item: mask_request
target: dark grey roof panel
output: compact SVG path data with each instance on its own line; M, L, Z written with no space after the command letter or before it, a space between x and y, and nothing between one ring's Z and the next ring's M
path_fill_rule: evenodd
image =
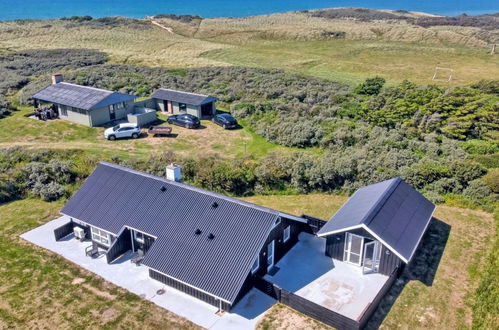
M165 274L230 302L234 301L258 253L262 247L275 221L279 215L277 211L197 188L119 166L106 163L101 163L64 207L62 213L116 234L125 226L137 229L157 237L155 242L147 253L144 264ZM206 239L209 233L213 233L216 237L212 240ZM199 236L193 234L198 227L203 233ZM214 201L219 205L215 208L211 207ZM162 186L166 187L165 192L160 191Z
M393 179L374 184L361 188L354 193L351 197L321 229L318 234L320 235L324 233L360 225L365 222L372 213L379 207L386 195L398 182L398 178Z
M435 207L436 206L399 177L364 187L355 192L352 196L332 218L321 229L318 234L323 236L329 233L345 231L352 227L364 226L377 236L404 259L410 261L428 225Z
M167 100L192 105L196 105L196 106L204 104L213 102L217 100L215 97L205 95L186 92L179 91L168 89L160 89L153 93L151 97L156 99Z
M32 96L33 99L37 99L42 101L60 104L86 110L91 110L122 102L130 101L136 98L136 96L85 86L84 86L62 82L57 84L53 84L38 92Z

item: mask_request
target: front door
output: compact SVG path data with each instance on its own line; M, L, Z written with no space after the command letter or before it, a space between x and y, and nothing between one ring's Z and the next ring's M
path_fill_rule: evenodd
M274 265L274 252L275 244L274 240L268 244L267 247L267 270L270 270Z
M109 108L109 113L110 119L111 121L116 119L116 116L115 109L114 105L110 105Z
M363 242L364 238L361 236L350 233L346 233L346 238L344 254L344 261L353 264L360 266L361 264L361 259L363 246Z
M376 241L366 243L364 246L363 265L363 273L365 274L370 273L374 273L378 272L381 253L381 247L380 243Z

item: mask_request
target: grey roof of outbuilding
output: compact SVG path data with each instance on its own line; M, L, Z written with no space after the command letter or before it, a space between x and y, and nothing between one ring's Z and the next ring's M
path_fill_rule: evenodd
M157 237L142 263L149 267L231 303L235 300L256 258L280 213L276 211L229 197L120 166L102 162L89 177L60 212L117 235L125 225ZM210 232L216 237L212 240L206 239ZM199 236L194 233L198 228L203 232ZM212 207L213 202L217 203L219 207ZM167 188L162 192L161 187Z
M204 104L213 102L217 100L215 97L205 95L186 92L173 90L169 89L159 89L153 93L151 97L156 99L167 100L192 105L196 105L196 106Z
M131 101L136 98L136 96L85 86L78 85L64 82L53 84L38 92L31 97L34 99L69 106L81 109L90 110L100 108L121 102Z
M322 228L318 233L319 236L325 236L361 227L365 229L377 238L403 260L408 263L414 254L424 233L431 219L435 206L421 194L400 178L396 178L364 187L356 191L352 196Z

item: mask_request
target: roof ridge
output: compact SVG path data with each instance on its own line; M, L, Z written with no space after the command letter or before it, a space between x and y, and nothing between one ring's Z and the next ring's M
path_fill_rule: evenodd
M403 180L399 177L396 177L389 180L393 180L377 201L369 210L366 214L362 219L360 223L363 224L368 225L376 215L379 212L398 186Z
M54 85L56 85L63 84L68 85L85 88L87 89L91 89L99 91L108 92L112 94L114 93L118 93L119 92L112 91L105 89L89 86L72 83L66 82L62 81L64 82L61 82ZM122 94L121 92L120 94Z
M174 181L161 177L141 171L120 165L107 162L101 160L100 164L103 165L146 177L161 181L170 184L186 189L197 192L217 198L223 199L227 201L237 203L241 205L259 210L265 212L271 213L277 216L282 212L256 204L248 202L235 198L218 193L214 192L204 189L192 186L187 184Z
M191 92L189 92L177 90L166 88L159 88L159 90L171 91L173 92L189 94L198 96L202 96L206 98L211 97L208 95L202 94Z

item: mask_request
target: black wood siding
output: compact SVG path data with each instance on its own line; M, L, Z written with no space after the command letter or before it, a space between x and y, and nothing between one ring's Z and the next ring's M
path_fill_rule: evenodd
M260 266L258 271L253 275L258 276L264 276L267 272L267 245L273 240L275 241L274 256L274 266L298 241L298 236L304 229L304 224L290 219L281 218L281 222L272 230L267 239L259 254L260 262ZM288 226L290 226L290 238L285 242L283 242L283 238L284 230Z
M73 232L74 225L72 220L69 221L69 222L55 229L54 232L55 240L57 241L61 239L62 238L67 236Z
M106 254L107 262L110 263L127 251L132 249L131 248L131 234L129 229L125 228L119 237L117 237L117 238L113 244L109 249Z
M178 290L190 295L207 303L216 307L220 307L220 300L214 297L196 289L192 287L186 285L170 277L164 275L149 268L149 276L154 279ZM221 306L224 311L229 311L231 307L229 303L222 301Z
M380 258L379 273L385 275L390 276L394 270L402 266L402 260L398 257L386 247L382 244L381 256ZM328 236L326 240L326 249L325 254L330 257L338 260L343 261L344 246L345 242L346 233L344 232L333 235ZM371 234L362 228L349 231L351 233L369 238L375 240L376 240Z
M280 297L280 302L306 315L333 327L339 329L352 330L361 328L358 322L345 316L317 304L281 288Z
M134 237L134 252L138 250L140 247L144 253L145 254L151 247L155 240L154 237L149 236L145 234L144 235L144 243L138 242Z
M397 268L392 271L390 276L376 296L368 307L359 318L360 328L363 329L377 308L381 300L387 293L390 289L397 278L399 274L399 269Z

